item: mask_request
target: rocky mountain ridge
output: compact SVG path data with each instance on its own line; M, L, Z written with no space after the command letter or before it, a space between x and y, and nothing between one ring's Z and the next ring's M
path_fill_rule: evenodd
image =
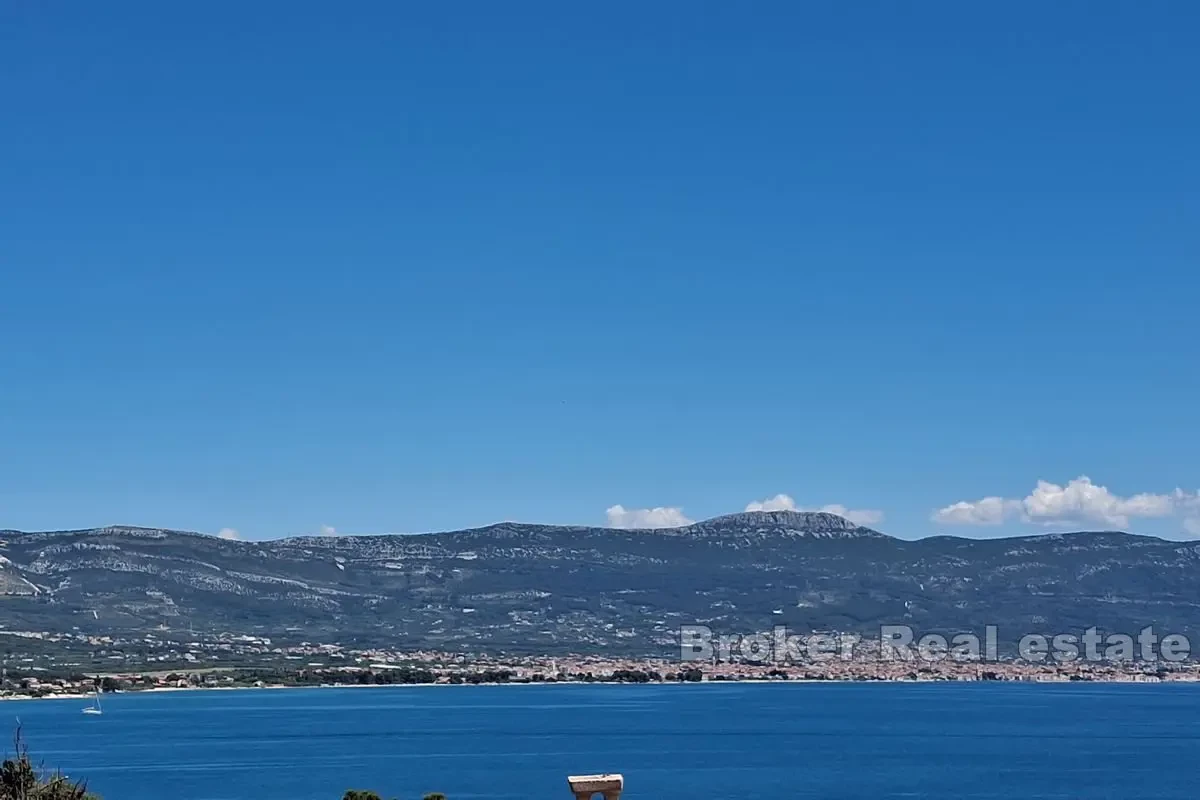
M51 532L0 531L0 629L136 633L183 628L303 639L468 650L669 653L681 625L704 624L721 633L747 633L784 623L794 630L851 630L870 634L882 624L908 624L921 631L980 630L989 623L1011 633L1078 631L1090 626L1134 632L1151 623L1164 632L1200 631L1200 543L1176 542L1118 532L1085 532L984 540L943 537L901 541L829 513L783 511L738 513L672 529L634 530L504 523L468 530L413 535L315 536L263 541L230 541L202 534L126 526Z

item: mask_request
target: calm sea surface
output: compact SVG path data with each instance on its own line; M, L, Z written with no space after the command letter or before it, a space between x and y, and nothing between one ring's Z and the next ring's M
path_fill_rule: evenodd
M106 800L339 800L346 788L369 788L407 800L440 790L452 799L569 800L565 775L611 771L625 774L628 800L678 798L1115 798L1196 798L1200 789L1200 686L1169 685L853 684L716 684L683 686L513 686L214 691L108 696L101 718L82 715L83 700L0 702L9 723L20 717L33 754L88 782Z

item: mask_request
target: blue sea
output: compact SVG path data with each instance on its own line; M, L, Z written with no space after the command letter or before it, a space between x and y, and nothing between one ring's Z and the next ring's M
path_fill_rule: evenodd
M670 797L753 798L919 798L1194 799L1200 785L1200 685L844 684L776 684L477 686L215 691L106 695L103 717L83 716L81 699L0 702L0 713L21 721L32 755L87 782L106 800L339 800L346 788L365 788L406 800L439 790L453 800L569 800L567 774L623 772L628 800L659 800Z

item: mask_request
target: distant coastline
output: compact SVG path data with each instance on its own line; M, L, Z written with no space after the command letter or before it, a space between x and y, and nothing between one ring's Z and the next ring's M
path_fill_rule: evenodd
M651 681L641 682L621 680L563 681L509 681L449 683L445 681L402 683L324 683L304 684L264 683L260 685L221 685L165 686L122 689L104 693L124 695L211 692L317 689L432 688L470 686L511 687L625 685L688 685L699 686L744 685L885 684L903 685L924 684L1032 684L1045 685L1086 684L1191 685L1200 684L1200 676L1179 677L1169 680L1153 680L1126 675L1072 680L1065 677L1019 677L998 679L862 678L802 678L776 679L745 677L690 681ZM42 694L15 693L0 697L0 701L74 700L87 701L92 695L81 692Z

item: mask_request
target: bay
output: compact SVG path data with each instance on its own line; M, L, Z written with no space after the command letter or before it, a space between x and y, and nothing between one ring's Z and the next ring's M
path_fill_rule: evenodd
M87 782L105 800L339 800L347 788L373 789L388 797L417 800L427 792L442 791L452 800L569 798L567 774L623 772L628 800L656 800L667 797L892 798L1114 798L1194 798L1200 775L1200 685L962 683L958 684L810 683L692 685L557 685L389 687L167 692L107 695L102 717L80 714L87 701L60 699L0 703L8 724L20 722L34 757Z

